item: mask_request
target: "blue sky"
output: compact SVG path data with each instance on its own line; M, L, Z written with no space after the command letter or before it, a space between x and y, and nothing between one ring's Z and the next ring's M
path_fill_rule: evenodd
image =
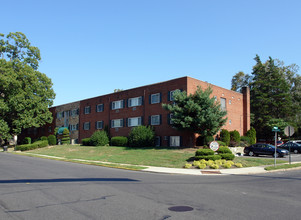
M117 89L128 89L184 76L190 76L225 88L230 89L232 76L240 71L250 74L255 63L253 59L257 53L264 62L270 57L284 61L285 65L296 64L301 66L301 1L297 0L210 0L97 0L73 1L65 0L38 1L32 0L22 0L6 1L2 0L1 5L1 16L0 33L6 34L18 31L23 32L34 46L38 47L41 51L42 59L39 70L52 79L56 96L54 106L110 93Z

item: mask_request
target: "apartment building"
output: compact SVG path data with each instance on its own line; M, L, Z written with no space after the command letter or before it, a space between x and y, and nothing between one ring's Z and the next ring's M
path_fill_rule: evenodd
M246 131L250 129L250 93L248 88L244 88L243 93L241 93L225 89L218 86L189 77L183 77L167 81L113 93L83 100L77 102L55 107L54 114L55 126L59 127L63 126L68 127L71 132L71 138L76 143L80 143L83 138L89 137L97 130L101 130L105 129L109 131L111 137L118 136L127 136L133 127L141 125L149 125L154 128L156 135L156 146L183 146L192 147L196 145L196 141L197 135L189 132L179 131L172 127L170 119L171 119L170 113L161 107L163 103L173 103L173 92L179 89L190 94L194 93L199 85L203 90L210 86L212 89L212 96L221 103L221 107L227 111L227 122L223 128L230 130L238 130L242 136Z

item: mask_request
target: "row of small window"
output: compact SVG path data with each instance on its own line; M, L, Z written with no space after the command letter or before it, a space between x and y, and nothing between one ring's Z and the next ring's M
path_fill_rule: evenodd
M127 104L127 107L134 107L143 105L144 101L144 100L143 96L138 96L140 97L130 98L126 100ZM151 94L149 97L149 104L154 104L161 103L162 99L162 97L161 93L157 93L155 94ZM113 101L111 104L111 109L114 110L125 108L125 100L116 100L118 101ZM104 104L100 104L96 105L96 112L102 112L104 109ZM169 91L168 96L168 101L173 101L173 93L177 90L172 90L174 91ZM85 115L86 114L90 114L91 112L91 106L86 106L84 110Z
M112 128L129 127L139 126L143 124L143 117L132 117L134 118L121 119L117 119L111 120L111 124L110 122L111 128ZM153 116L149 116L149 125L160 125L162 122L162 116L160 115L151 115ZM95 124L95 128L98 129L103 129L103 121L97 121ZM90 122L85 122L84 125L84 130L90 130ZM170 122L171 116L171 114L170 113L168 119L170 123L171 121Z
M79 115L79 109L74 109L67 111L57 112L56 116L59 120L60 119L64 117L70 117L68 116L74 117L78 115Z

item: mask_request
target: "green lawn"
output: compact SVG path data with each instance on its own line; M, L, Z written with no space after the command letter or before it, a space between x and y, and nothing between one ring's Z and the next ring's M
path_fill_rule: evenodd
M137 165L166 167L175 168L182 168L186 164L188 159L194 157L196 149L192 148L176 149L178 148L134 148L124 147L104 146L98 147L74 145L56 145L29 151L26 152L37 154L61 157L65 158L66 160L79 159L85 160L109 162L113 163ZM236 157L233 161L242 163L244 167L267 165L274 165L274 159L245 157ZM277 163L283 163L286 161L277 160Z
M298 164L290 164L276 165L275 167L273 166L266 167L265 170L269 171L274 170L285 169L294 168L301 167L301 163L296 163Z

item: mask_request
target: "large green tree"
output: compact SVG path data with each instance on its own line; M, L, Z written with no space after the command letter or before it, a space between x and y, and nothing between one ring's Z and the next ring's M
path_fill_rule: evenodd
M252 120L252 125L256 130L259 137L266 138L271 135L271 126L275 120L281 119L285 123L289 122L295 125L300 124L301 106L301 77L297 74L298 68L296 65L285 66L283 62L275 60L270 57L267 61L263 63L258 55L253 59L257 62L253 67L252 75L238 73L232 77L232 90L239 91L240 87L242 84L250 87L251 108Z
M203 91L200 86L198 87L196 93L187 95L186 91L180 92L182 91L178 90L173 93L173 97L174 103L170 104L163 104L163 108L167 109L172 115L171 120L172 126L180 130L184 130L199 134L203 137L216 135L219 130L225 123L227 119L226 116L227 112L221 109L220 104L213 98L215 97L209 98L213 90L209 87Z
M21 133L22 129L33 127L39 127L52 120L52 115L48 108L52 105L55 94L52 88L52 81L45 75L37 70L40 58L40 52L38 48L31 45L29 41L23 33L18 32L14 33L9 33L6 37L2 34L0 34L0 138L7 139L13 135L17 135Z

